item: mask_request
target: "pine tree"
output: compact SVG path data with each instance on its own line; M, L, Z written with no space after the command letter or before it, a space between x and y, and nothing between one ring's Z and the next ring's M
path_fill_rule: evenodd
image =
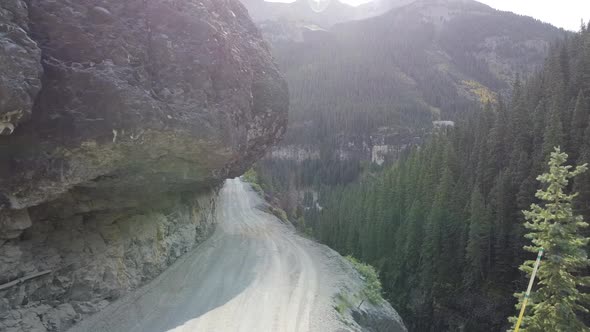
M499 170L502 169L506 162L505 139L507 132L507 117L503 102L500 101L497 108L496 117L493 125L489 132L488 137L489 147L487 151L488 164L483 178L487 181L494 178Z
M523 211L526 219L525 227L531 232L525 235L533 244L525 246L525 250L536 253L543 247L546 252L545 258L538 272L538 289L531 294L529 310L523 323L523 331L532 332L552 331L557 332L586 331L590 330L579 317L577 313L589 313L588 309L583 305L588 303L588 294L583 293L579 286L590 286L590 278L580 276L580 272L590 265L585 249L589 239L580 235L580 230L588 226L581 216L574 215L572 201L576 195L565 193L571 179L587 170L585 163L572 171L570 166L565 166L568 156L557 147L549 160L550 171L537 178L546 187L536 193L536 197L542 201L542 205L532 204L529 211ZM530 275L534 261L530 260L521 265L521 270ZM516 297L523 300L523 293L518 293ZM510 321L515 322L517 317L511 317Z
M509 233L511 217L511 213L514 203L512 199L513 195L510 191L510 179L505 172L501 172L496 179L495 186L492 191L490 199L492 207L494 220L494 244L493 249L495 254L493 272L496 280L510 280L512 267L510 263L512 254L511 247L508 242L510 238Z
M525 94L519 77L518 76L514 85L514 89L512 97L511 108L509 123L509 139L514 147L513 153L511 157L513 159L518 159L521 152L528 151L531 140L531 130L532 125L529 119L528 111Z
M477 186L471 194L470 209L469 229L466 255L467 265L465 275L465 280L468 285L473 286L479 284L484 278L484 268L489 252L489 239L490 224L488 215L483 198Z
M423 237L422 220L422 211L423 207L420 200L416 200L410 210L406 221L407 225L407 230L404 249L403 253L407 261L409 261L408 265L412 273L416 272L417 268L419 255Z
M441 262L440 257L443 245L442 240L443 226L448 220L447 202L449 197L452 193L452 177L451 172L448 167L445 167L440 182L436 191L436 195L426 223L424 239L422 243L420 259L421 259L421 275L422 287L429 292L434 284L434 280L444 277L440 275L441 265L447 262Z
M585 98L583 92L580 90L578 95L576 99L576 102L572 118L571 127L571 147L581 147L583 140L584 136L584 132L586 128L588 116L588 111Z
M546 122L547 123L546 130L544 134L544 139L543 148L544 154L548 159L552 151L555 146L562 146L564 142L564 137L563 126L560 117L558 109L553 109L548 115L549 117Z
M575 199L575 203L578 213L581 213L586 216L590 215L590 174L586 173L574 179L574 188L580 195ZM585 132L583 140L580 147L578 161L577 159L578 164L586 163L590 163L590 123L589 123Z

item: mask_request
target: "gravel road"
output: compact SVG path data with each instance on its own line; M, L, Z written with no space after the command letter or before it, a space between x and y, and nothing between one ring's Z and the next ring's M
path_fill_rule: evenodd
M194 331L270 331L347 331L352 327L344 325L333 307L334 294L338 292L338 281L342 279L342 259L332 251L314 242L301 237L275 217L257 208L264 205L261 198L239 179L227 180L221 192L217 210L219 223L214 234L195 250L178 261L154 281L114 303L101 312L77 325L69 331L132 332Z

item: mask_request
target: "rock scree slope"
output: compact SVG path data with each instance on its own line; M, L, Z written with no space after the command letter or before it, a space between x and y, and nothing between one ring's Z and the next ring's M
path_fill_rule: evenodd
M217 211L219 223L215 233L195 250L183 258L152 282L103 310L69 332L106 332L125 331L129 332L196 331L206 332L229 331L289 332L296 331L368 331L402 332L407 331L401 319L386 301L376 305L367 302L353 311L347 310L339 315L334 308L337 295L358 291L363 281L346 260L329 248L298 236L293 229L259 208L265 203L249 186L238 179L227 180L220 194ZM356 318L363 326L358 325L352 317Z
M61 331L150 280L212 233L215 218L216 186L229 177L238 176L283 136L287 122L288 96L287 85L275 66L267 46L238 0L5 0L0 2L0 242L0 331Z

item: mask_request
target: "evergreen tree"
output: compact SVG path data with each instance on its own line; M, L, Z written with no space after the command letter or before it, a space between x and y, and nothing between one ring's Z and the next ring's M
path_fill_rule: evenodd
M575 149L571 150L577 152L576 147L581 147L583 143L584 137L584 133L587 126L588 120L588 109L587 105L586 100L582 91L580 90L577 96L572 118L571 127L571 133L570 146ZM575 160L580 155L576 154L570 156Z
M574 188L580 194L575 200L575 204L578 212L583 214L585 216L590 216L590 174L585 173L574 179L575 183ZM578 164L586 163L590 163L590 123L589 123L585 132L583 140L579 151Z
M580 272L590 265L585 248L590 239L580 235L580 230L588 226L581 216L574 214L572 204L575 194L566 193L570 180L588 169L585 164L572 171L570 166L565 166L568 156L556 148L549 161L550 171L537 178L546 187L538 191L536 197L542 201L541 205L532 204L529 211L523 211L526 219L525 227L530 231L525 237L531 240L532 244L524 247L528 251L536 253L542 248L547 252L538 274L538 289L532 293L529 312L523 322L524 331L533 332L556 331L554 332L590 331L577 314L589 312L583 304L588 304L589 297L579 287L590 286L590 278L580 276ZM530 275L534 261L530 260L521 265L521 270ZM523 293L514 295L523 300ZM510 321L516 321L513 316Z
M514 203L510 198L514 196L510 191L510 179L505 172L501 172L496 178L495 185L490 195L490 202L493 211L494 227L495 230L493 250L495 254L493 264L494 279L499 281L504 280L509 280L511 275L511 260L512 252L509 243L510 236L509 236L511 213Z
M546 130L544 134L544 141L543 150L545 155L548 160L554 147L559 146L563 146L564 140L564 135L563 128L558 109L553 109L549 114L549 119L546 121L547 125Z
M470 203L470 208L469 229L466 253L467 268L465 274L465 281L470 287L481 283L484 278L484 267L487 263L487 255L489 255L490 239L490 225L487 210L482 196L477 186L472 193Z
M409 212L407 220L407 236L403 253L405 258L409 263L408 265L412 273L416 272L420 248L422 244L423 233L422 224L422 204L420 200L416 200Z
M449 168L445 167L442 177L438 186L437 193L430 212L427 223L425 237L422 247L421 258L421 274L423 285L427 289L433 285L433 280L444 277L439 274L442 268L441 265L446 264L440 258L442 250L444 229L448 221L448 210L447 203L452 190L452 176Z

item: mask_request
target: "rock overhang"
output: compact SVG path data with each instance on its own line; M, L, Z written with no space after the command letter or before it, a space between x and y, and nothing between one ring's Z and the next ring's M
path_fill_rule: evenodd
M68 195L76 197L110 197L116 209L116 196L133 197L138 202L151 200L157 195L176 190L196 190L240 174L282 137L287 125L288 93L286 83L274 64L268 48L238 0L186 0L144 1L87 0L81 1L9 0L1 5L0 19L4 25L16 25L25 38L17 40L6 34L0 35L0 41L31 49L26 62L18 61L0 51L0 62L10 70L6 73L29 71L31 78L0 87L16 95L26 88L29 97L10 109L23 109L22 114L8 119L0 137L0 195L4 198L0 220L0 238L14 238L27 224L26 209ZM0 106L14 101L10 94L2 94ZM0 117L8 117L8 108L0 108Z

